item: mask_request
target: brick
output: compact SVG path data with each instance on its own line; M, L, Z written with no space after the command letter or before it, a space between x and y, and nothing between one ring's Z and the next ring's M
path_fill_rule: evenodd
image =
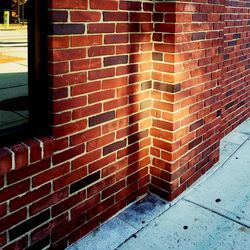
M115 52L115 47L113 46L100 46L98 47L92 47L88 49L88 56L91 57L101 56L108 55L113 55Z
M55 112L66 111L66 110L80 107L85 106L87 104L87 100L86 96L82 96L80 97L76 97L64 100L59 100L53 103L53 111Z
M40 248L44 248L50 246L50 240L51 242L50 237L50 235L47 236L32 244L27 248L25 249L36 249L40 247Z
M46 209L52 205L57 203L63 199L65 199L68 195L68 189L66 188L56 192L52 193L51 195L47 196L40 200L32 204L29 208L30 215L34 215L37 214L42 211ZM47 212L46 213L47 215Z
M117 1L109 0L104 1L106 2L101 2L97 0L90 0L90 5L91 9L109 10L117 10L118 8L118 3Z
M124 86L128 85L128 78L126 77L116 77L115 79L111 79L103 80L102 83L102 88L105 89L115 88Z
M10 216L4 217L4 218L0 220L0 232L2 232L9 229L10 228L24 220L25 220L27 215L26 208L24 208L16 212L9 215Z
M128 98L126 97L122 97L124 98L114 99L112 101L108 101L104 103L104 111L112 110L116 108L118 108L124 106L128 104Z
M112 77L115 76L115 68L108 68L110 69L105 69L95 70L88 72L88 78L91 80L95 80L99 79Z
M89 125L90 127L93 126L109 121L114 119L115 117L115 113L114 111L110 111L110 112L103 113L99 115L95 116L89 118Z
M48 37L48 47L51 48L57 49L62 48L68 48L69 46L69 37L65 36L63 37Z
M10 148L14 153L14 159L15 169L18 169L24 167L28 165L28 150L27 146L26 146L22 144L16 144Z
M115 91L113 90L102 90L104 91L100 91L97 93L90 94L88 97L88 102L91 104L97 102L99 102L105 100L110 99L115 97Z
M130 21L135 22L142 22L149 21L150 23L152 16L152 14L150 13L137 13L131 12L130 15Z
M70 185L70 194L71 194L91 184L95 182L100 179L100 171L98 171L94 173Z
M49 34L57 35L61 35L78 34L83 34L85 31L85 25L81 24L53 24L55 25L50 25Z
M154 82L153 87L156 90L164 91L166 92L175 93L181 91L181 85L179 84L170 84L159 82Z
M188 148L191 149L195 147L201 143L202 141L202 136L201 136L197 138L192 141L188 144Z
M84 117L90 116L96 114L101 113L102 109L101 103L97 103L99 104L90 105L86 106L86 107L73 110L73 114L72 115L73 120L74 120Z
M118 45L128 43L129 39L129 36L126 34L114 34L110 35L105 35L104 38L104 43L107 44L120 44Z
M97 148L102 147L114 141L115 137L115 134L113 133L109 133L111 134L108 134L98 138L96 138L93 140L88 142L87 145L87 152L92 151Z
M49 11L48 14L48 18L50 22L66 22L68 18L68 13L65 11Z
M17 226L13 228L9 231L10 240L13 240L29 231L39 225L46 221L50 218L50 212L49 210L45 210L45 211L23 222Z
M197 33L193 33L192 36L192 40L195 40L193 41L197 40L201 40L205 39L206 35L206 33L204 32L199 32Z
M75 49L56 50L51 51L48 56L49 60L58 61L63 61L75 59L81 59L86 57L86 49L77 49L73 48Z
M140 30L140 25L137 23L118 23L116 27L116 32L119 33L135 32L139 32Z
M86 200L85 200L76 206L72 208L71 213L72 216L75 217L77 215L84 213L90 209L91 209L95 206L100 202L100 194L97 194L97 195L90 198ZM96 213L95 214L96 216Z
M7 187L1 190L0 203L5 202L3 201L9 200L17 196L18 195L22 194L28 191L29 189L30 184L30 180L28 179L27 179L23 181L13 185Z
M53 183L54 190L58 190L65 187L74 182L75 182L84 177L87 175L87 169L85 166L74 171L67 173L59 178L55 179Z
M1 149L0 150L0 175L3 175L11 170L12 166L12 155L10 151L4 148L3 148Z
M197 14L193 14L192 16L192 20L194 21L203 22L207 21L208 18L207 14L202 13L204 14L198 13Z
M32 187L36 187L41 185L54 179L59 178L57 177L65 174L69 172L69 163L63 163L58 166L54 167L39 174L38 174L32 178Z
M49 7L55 9L87 9L88 3L87 5L87 0L67 0L63 1L49 1Z
M149 135L147 130L146 130L139 132L129 136L128 139L128 145L131 144L132 144L141 140Z
M204 125L204 119L201 119L195 122L190 125L190 131L191 131L195 130L203 125Z
M0 234L0 246L2 246L6 244L7 240L6 237L7 239L6 233L4 234Z
M84 11L72 11L71 14L71 21L74 22L96 22L100 21L101 17L101 13L100 12L96 12L90 11L92 12ZM82 33L84 33L83 31ZM74 34L74 31L73 32Z
M75 35L75 36L70 37L70 39L72 47L89 46L96 46L102 44L102 35L83 35L79 36Z
M104 60L104 67L111 66L119 64L127 64L128 60L128 56L127 55L123 55L121 56L105 57Z
M103 150L103 155L106 155L112 152L117 151L117 150L126 146L126 139L123 139L125 140L115 142L109 145L104 147Z
M52 207L52 217L54 217L68 210L79 203L79 201L81 201L85 200L86 196L86 190L82 190L84 191L79 192L76 194L64 200Z
M116 130L118 130L127 126L128 126L128 119L126 118L121 118L123 119L116 120L106 124L102 126L102 133L104 134L115 131Z
M0 218L1 218L7 214L7 205L8 204L4 203L0 205Z
M106 21L128 21L128 13L126 12L121 12L115 11L117 12L113 12L109 11L111 12L103 12L103 20Z
M104 166L108 165L116 160L116 156L115 154L111 154L111 155L104 157L90 164L89 165L88 170L89 168L89 173L91 173L103 168Z
M140 2L127 1L123 1L121 2L120 3L119 8L123 10L137 10L137 11L141 10L142 7L142 3Z
M50 235L53 231L57 231L58 230L64 225L68 222L68 216L67 214L63 214L53 219L39 227L33 230L31 234L31 238L32 242L39 242L39 239L41 239L45 238Z
M20 239L12 243L5 247L4 246L4 250L20 249L24 249L27 248L28 244L28 238L29 237L25 236Z
M88 32L89 34L98 33L114 33L115 29L115 24L107 24L103 23L100 23L96 24L88 24Z
M110 176L106 178L101 180L95 184L91 186L87 189L87 197L91 197L95 195L103 190L114 183L115 181L115 176L113 175L111 176ZM97 174L99 172L98 170Z
M24 168L10 172L7 176L7 182L8 184L12 184L21 180L25 179L30 176L36 174L49 168L50 168L50 162L49 160L46 160L36 163Z
M60 137L68 135L73 134L82 130L86 128L87 124L86 118L82 120L70 123L57 127L54 128L54 136L56 137Z
M108 188L102 191L102 199L106 199L108 197L112 195L118 191L125 187L125 180L121 180L121 181L116 183Z
M71 137L70 142L71 140L71 145L75 145L92 140L96 138L101 136L101 131L100 127L95 128L91 129L85 131L72 136Z
M96 69L101 67L101 59L81 59L79 60L71 61L70 66L71 71L76 71L85 70Z
M51 191L51 185L49 184L47 184L43 186L30 192L29 192L22 196L17 197L11 201L9 206L11 211L14 211L22 207L39 199L43 197L44 196L48 195Z
M82 84L75 85L71 87L71 95L74 96L85 94L97 91L101 89L101 82L99 81L93 81L95 82L90 82ZM78 99L76 100L80 100L82 99ZM87 106L86 108L88 108ZM84 98L83 99L84 101Z

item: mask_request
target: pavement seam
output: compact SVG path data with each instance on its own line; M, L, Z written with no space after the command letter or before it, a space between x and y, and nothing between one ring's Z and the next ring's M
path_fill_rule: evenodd
M189 187L189 189L188 189L181 194L180 197L176 197L177 201L172 201L170 202L171 204L179 202L179 200L186 199L184 198L192 192L192 191L196 189L201 185L209 178L219 170L228 162L230 158L232 158L235 153L249 140L250 140L250 136L242 142L239 146L235 151L231 153L227 159L223 162L219 162L215 164L212 168L197 180L198 181L194 183L193 186Z
M217 211L212 209L200 204L190 200L184 198L183 200L199 207L211 212L220 216L224 218L234 222L240 225L245 227L250 228L250 226L238 221L238 220L232 218Z
M143 230L146 227L153 221L158 218L168 210L178 204L176 203L172 205L171 205L163 211L156 216L150 220L149 220L147 224L146 224L133 234L120 244L113 250L116 250L126 242L132 238L132 237L137 238L136 234Z

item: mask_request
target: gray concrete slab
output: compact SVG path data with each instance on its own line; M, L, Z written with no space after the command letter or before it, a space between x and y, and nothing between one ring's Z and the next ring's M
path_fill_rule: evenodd
M250 135L250 119L247 119L247 120L238 126L234 131L237 132L245 134Z
M224 166L217 170L217 172L204 182L203 182L196 188L185 197L186 200L188 200L217 212L246 225L250 227L250 140L248 139L232 157L228 160Z
M250 229L218 215L200 207L185 201L180 201L152 222L145 228L138 232L135 236L131 238L116 249L123 250L147 250L151 249L156 250L176 249L185 250L212 250L210 249L219 250L227 250L231 249L238 250L248 250L250 245Z
M128 223L138 230L145 226L146 225L152 220L160 214L167 210L168 209L170 205L166 202L161 200L157 197L153 195L148 195L139 201L135 203L120 213L119 213L117 217L122 220Z
M225 140L222 140L220 143L220 157L219 159L220 163L223 163L230 158L231 155L238 149L240 145L238 144L234 144L236 143L229 142Z
M240 145L246 141L248 139L249 135L239 132L233 131L232 132L228 134L228 135L223 138L223 141L230 142L234 144L236 144Z
M117 248L118 246L136 232L137 230L125 222L116 217L115 217L90 234L86 237L78 241L72 246L76 248L76 249L97 250L109 250ZM74 249L69 249L72 250Z

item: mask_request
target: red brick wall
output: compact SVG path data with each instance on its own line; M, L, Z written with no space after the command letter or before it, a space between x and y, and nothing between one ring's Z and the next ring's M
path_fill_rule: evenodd
M249 81L249 38L246 33L249 28L249 7L246 1L230 1L226 2L218 0L201 0L168 2L164 1L86 0L49 0L49 15L48 58L51 126L53 138L43 137L28 140L0 151L0 246L4 249L24 249L30 244L35 250L49 245L51 249L62 249L101 224L139 196L151 191L169 200L174 198L189 186L218 160L220 137L249 116L247 85ZM240 9L235 4L244 4L241 14L227 14ZM234 45L228 44L231 40L236 41ZM225 33L226 41L222 42Z
M226 1L226 5L224 19L224 55L223 70L222 93L222 136L228 133L248 117L249 117L249 98L250 66L250 11L249 13L250 5L249 1L238 1Z
M175 3L159 2L155 4L154 50L160 60L154 60L153 85L152 95L153 99L153 106L152 110L153 124L151 131L152 138L151 155L152 153L151 181L150 190L168 199L172 199L182 192L218 161L219 154L221 97L221 74L223 54L223 15L225 7L221 1L197 1L188 2L180 1Z

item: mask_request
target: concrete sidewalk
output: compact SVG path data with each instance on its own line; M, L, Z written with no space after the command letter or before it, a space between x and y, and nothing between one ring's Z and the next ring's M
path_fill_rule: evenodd
M221 153L220 162L194 185L177 199L171 203L167 203L153 195L148 195L130 206L110 220L101 227L69 247L68 250L111 250L115 249L124 250L145 250L149 249L160 250L170 249L191 250L211 249L222 250L227 250L231 249L238 250L250 250L250 119L249 119L238 127L221 141Z

